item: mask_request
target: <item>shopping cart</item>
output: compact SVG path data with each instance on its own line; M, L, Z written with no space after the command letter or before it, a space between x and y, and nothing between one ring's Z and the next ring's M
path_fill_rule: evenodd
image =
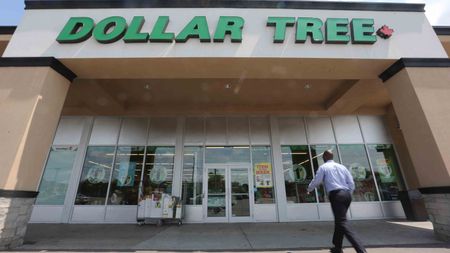
M173 196L169 194L158 192L154 192L149 195L142 195L142 184L140 184L139 197L137 212L137 225L151 224L155 224L160 227L164 223L175 223L182 226L183 210L183 206L179 197Z

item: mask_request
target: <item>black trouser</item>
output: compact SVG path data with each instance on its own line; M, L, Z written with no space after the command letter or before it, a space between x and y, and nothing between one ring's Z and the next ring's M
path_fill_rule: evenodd
M355 249L357 253L361 253L366 252L365 248L352 230L348 224L346 214L352 200L351 193L346 190L335 190L330 192L329 198L331 203L332 210L335 218L335 228L333 238L333 243L336 249L342 249L344 235Z

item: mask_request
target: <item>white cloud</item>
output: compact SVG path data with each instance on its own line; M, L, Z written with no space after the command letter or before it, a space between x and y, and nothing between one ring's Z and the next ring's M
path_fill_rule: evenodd
M428 0L428 2L433 2L431 3L427 3L426 8L426 13L427 17L432 25L450 25L450 1L448 0Z
M426 12L425 13L431 24L435 26L439 25L444 26L450 26L450 0L337 0L340 1L365 2L378 2L401 3L424 3L426 4L425 8ZM337 1L335 0L324 0L327 1ZM316 0L319 1L324 1L322 0Z

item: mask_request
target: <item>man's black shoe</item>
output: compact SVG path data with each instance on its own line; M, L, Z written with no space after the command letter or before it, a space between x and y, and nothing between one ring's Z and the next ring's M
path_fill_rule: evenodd
M334 248L330 248L330 253L343 253L343 251L344 250L340 249L333 247Z

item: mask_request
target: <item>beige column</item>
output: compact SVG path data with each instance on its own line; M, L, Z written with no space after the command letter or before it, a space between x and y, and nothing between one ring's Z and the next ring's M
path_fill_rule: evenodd
M406 185L406 191L399 192L407 219L418 221L424 221L428 220L428 215L426 210L423 196L418 189L420 188L418 177L408 150L402 130L400 127L399 122L392 105L388 109L385 118L386 124L398 155L402 170L402 174Z
M390 94L394 109L398 118L413 165L416 174L418 187L425 196L426 207L430 218L433 223L435 233L440 239L450 240L450 111L450 59L402 59L380 76L384 80Z
M51 58L0 58L0 177L0 250L15 247L22 244L34 201L48 151L52 141L71 80L75 77L72 73L56 60Z

